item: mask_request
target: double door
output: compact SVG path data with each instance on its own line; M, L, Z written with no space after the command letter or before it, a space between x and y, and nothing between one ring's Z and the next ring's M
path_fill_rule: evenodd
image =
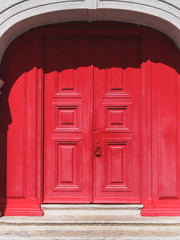
M141 118L140 107L140 53L139 40L135 38L65 38L54 37L46 39L45 43L44 64L45 68L44 91L44 203L140 203L140 166L141 162L140 155L140 122Z

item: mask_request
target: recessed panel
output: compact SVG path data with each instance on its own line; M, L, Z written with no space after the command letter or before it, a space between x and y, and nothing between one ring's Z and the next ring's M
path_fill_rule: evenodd
M127 141L121 141L117 142L106 142L105 145L106 157L105 155L104 174L105 185L103 191L131 191L130 184L130 143Z
M72 106L60 105L57 103L55 103L55 119L55 128L54 132L80 132L81 120L80 118L81 114L81 103L80 105Z
M124 52L111 52L107 54L107 58L106 77L106 91L105 95L113 97L112 96L116 97L125 96L127 97L130 96L130 76L131 75L127 74L126 66L126 62L127 54Z
M79 143L77 142L56 142L55 151L56 161L56 168L55 166L56 171L55 176L56 174L56 185L54 190L63 191L79 191L80 189L80 181L81 175L80 171L81 157L78 153L79 147Z
M108 90L114 91L123 90L123 72L122 65L123 67L122 59L122 55L118 54L112 54L110 59L111 61L111 66L109 70L108 71Z
M109 172L109 174L110 180L109 178L110 183L123 183L123 162L124 150L122 146L118 146L114 145L116 146L111 146L109 149L109 157L111 168Z
M78 66L79 58L77 53L73 51L68 51L66 52L60 52L58 58L59 56L58 62L59 60L58 66L59 64L58 71L59 71L57 80L56 91L56 95L61 96L79 96L80 94L81 89L80 78L79 74L80 70L77 66Z
M71 126L69 127L75 126L75 124L77 116L76 117L77 113L77 109L75 108L67 108L63 107L65 108L58 108L57 111L57 126L58 128L63 127L67 127Z
M58 147L58 159L59 163L58 170L58 185L62 184L63 183L72 183L73 181L73 174L74 156L74 146L70 145L60 145L62 146Z
M113 109L110 113L109 111L109 116L110 114L109 119L110 117L109 121L110 119L109 123L110 121L110 126L114 126L117 125L115 126L119 125L123 125L124 119L124 114L123 109L117 110L118 109Z
M110 131L130 132L131 131L130 124L131 123L130 118L130 112L131 110L130 105L125 106L125 105L123 106L106 106L106 126L105 130Z
M75 120L74 117L75 114L74 109L66 109L62 110L60 115L62 116L58 119L61 119L59 123L57 124L60 125L65 126L74 125Z
M74 76L74 54L63 54L61 58L62 70L61 79L62 81L61 86L61 90L74 90L74 79L75 81Z

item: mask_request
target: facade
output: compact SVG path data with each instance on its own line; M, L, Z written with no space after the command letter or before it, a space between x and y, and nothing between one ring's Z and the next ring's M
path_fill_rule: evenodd
M1 0L0 50L1 68L0 74L2 89L1 101L0 144L1 163L0 206L1 213L5 215L42 215L41 203L106 203L144 204L141 212L142 216L180 216L180 160L179 129L180 115L179 111L180 63L180 4L178 0L170 1L146 0L128 1L6 1Z

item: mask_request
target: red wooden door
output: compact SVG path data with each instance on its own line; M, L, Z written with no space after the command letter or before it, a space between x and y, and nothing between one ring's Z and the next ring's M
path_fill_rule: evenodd
M45 104L44 113L44 157L45 161L44 178L44 202L59 203L63 202L87 203L92 202L92 96L92 59L91 42L87 39L79 39L53 38L46 40L45 47L45 95L44 100Z
M46 40L45 48L46 50L45 67L45 103L44 115L45 117L44 126L45 187L44 202L73 203L87 203L91 202L102 203L136 203L140 201L140 94L139 43L137 39L95 39L72 39L54 38ZM94 42L94 53L92 44ZM93 144L93 135L94 137L94 147ZM94 101L91 99L94 95Z
M94 133L94 146L95 152L99 147L102 154L101 158L95 156L94 171L94 202L99 203L138 203L140 200L140 74L139 43L138 39L102 39L96 40L95 48L94 79L95 84L94 101L94 124L95 128Z

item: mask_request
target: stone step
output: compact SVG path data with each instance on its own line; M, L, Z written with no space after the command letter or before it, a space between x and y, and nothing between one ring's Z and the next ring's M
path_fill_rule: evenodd
M74 216L84 216L105 215L109 216L108 215L112 216L117 215L117 216L132 215L140 215L140 211L143 207L143 205L139 204L45 204L41 205L42 210L43 209L45 217L46 215L50 215L67 216L69 215Z
M46 239L50 240L55 239L68 239L72 240L89 239L93 240L98 239L117 240L115 239L124 240L142 239L145 240L161 240L180 239L180 226L174 225L165 226L167 225L160 226L162 225L153 225L126 225L122 224L112 225L96 225L92 226L91 224L82 225L67 225L45 224L41 225L33 224L18 225L17 223L13 225L1 225L0 232L0 239L16 239L20 240L31 239Z
M47 204L42 206L45 213L45 215L41 217L0 217L0 240L8 239L11 240L25 240L29 239L34 240L54 240L58 239L63 240L180 240L180 217L144 217L140 216L140 210L143 205L105 205L99 204L93 205L74 205L70 204L66 205L62 204L56 205Z

